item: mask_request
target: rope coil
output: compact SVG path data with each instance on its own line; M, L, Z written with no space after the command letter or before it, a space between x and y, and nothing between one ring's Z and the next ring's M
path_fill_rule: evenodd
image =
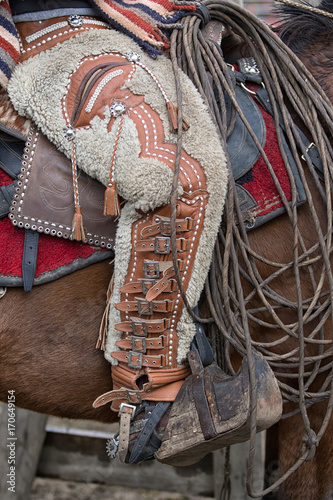
M230 27L235 37L245 45L250 56L256 60L272 105L274 121L280 149L289 178L292 192L291 202L287 201L272 167L237 103L232 78L220 47L210 40L206 40L201 31L201 20L192 16L184 17L180 29L174 30L171 37L171 58L175 75L178 98L178 123L181 123L182 113L179 68L189 76L206 102L226 150L226 141L232 125L227 129L225 93L243 121L257 147L274 182L286 211L290 244L290 259L286 262L274 261L259 253L245 229L236 193L234 180L230 178L225 211L205 289L210 316L201 321L209 324L209 335L221 366L234 374L231 356L233 350L248 358L250 370L251 404L251 433L247 487L250 496L260 497L274 490L305 461L311 458L331 418L333 403L333 338L324 338L324 326L333 321L333 274L330 262L332 247L332 222L333 152L329 139L333 132L333 111L331 104L321 88L299 59L281 41L266 24L234 3L223 0L205 0L201 3L206 6L212 19ZM270 487L261 492L252 491L256 421L256 384L251 356L252 347L258 349L269 363L277 378L284 403L296 403L298 407L283 417L301 413L305 432L305 445L301 456L294 466ZM281 121L307 195L308 224L311 224L314 243L308 244L306 230L301 223L300 210L297 206L297 192L289 161L284 151ZM323 165L324 184L322 185L295 127L291 112L307 130L310 138L317 146ZM308 415L308 409L312 404L327 400L327 409L319 431L314 434ZM175 238L176 189L178 172L176 160L172 201L172 249L176 271L177 261ZM274 333L274 339L263 342L251 338L251 330L258 328ZM176 276L185 305L196 320L201 320L189 309L178 271ZM323 215L318 212L318 197L324 202L326 223L323 225ZM320 389L313 390L312 385L319 375L324 377ZM182 137L182 128L178 127L177 146L180 151ZM310 295L303 290L305 280L312 289ZM301 153L306 160L307 169L301 161ZM291 286L278 287L283 280ZM290 289L294 290L296 297L290 296ZM286 312L291 321L282 318Z

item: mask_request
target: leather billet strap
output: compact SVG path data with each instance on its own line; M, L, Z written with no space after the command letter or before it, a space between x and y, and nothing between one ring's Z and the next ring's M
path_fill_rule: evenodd
M121 292L130 294L134 294L140 292L146 294L150 291L156 292L158 296L158 294L164 292L174 292L177 288L177 284L176 280L172 279L162 279L158 281L154 279L148 279L142 278L139 282L129 283L121 287Z
M151 315L154 313L165 313L172 312L175 303L171 300L155 301L149 301L142 298L138 298L134 301L126 301L116 304L116 308L121 311L132 312L136 311L141 315Z
M151 237L160 234L163 236L171 236L171 223L169 218L163 217L155 217L155 223L150 226L144 228L140 233L141 237L144 238ZM189 217L181 220L176 218L175 225L176 233L186 232L192 230L195 224L195 220Z
M119 411L120 421L119 438L118 453L119 459L124 463L128 453L128 449L130 432L130 425L131 421L134 417L135 413L135 406L129 405L123 403Z
M170 237L159 236L158 238L157 236L152 240L141 240L140 242L136 243L135 248L137 252L153 252L159 254L171 254L171 241ZM187 250L188 246L187 240L183 238L180 238L176 240L177 251L181 253Z
M37 264L38 245L39 239L39 234L37 231L33 231L27 228L25 231L24 245L22 259L22 274L24 289L25 292L30 292L32 288L36 270Z
M132 351L127 352L114 352L113 355L114 358L125 363L132 368L139 369L148 367L153 368L157 368L166 367L167 361L165 355L143 355L142 352ZM155 350L155 347L151 348Z
M170 319L165 318L161 319L151 320L146 320L138 318L132 318L131 321L126 321L121 323L115 324L115 328L120 331L132 333L136 335L146 336L150 333L158 333L162 332L170 327Z
M116 341L116 345L121 349L132 350L140 353L145 353L149 349L161 349L166 347L166 336L163 335L158 337L147 339L147 341L145 337L137 336L132 336L128 339L119 341Z

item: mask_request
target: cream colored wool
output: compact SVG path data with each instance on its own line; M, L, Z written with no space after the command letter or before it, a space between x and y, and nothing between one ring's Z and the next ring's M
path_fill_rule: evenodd
M62 114L61 101L71 74L77 67L82 58L104 52L116 52L125 55L131 50L141 54L141 63L151 70L161 83L169 99L176 104L177 100L171 63L166 57L160 56L157 60L153 60L125 35L112 30L98 30L79 35L29 60L17 65L8 86L9 94L17 112L34 120L45 135L63 152L70 158L71 144L62 135L66 124ZM190 129L184 134L183 149L200 163L205 173L209 197L204 220L204 224L187 293L190 305L194 307L198 302L209 268L211 256L222 214L226 192L228 175L224 153L214 126L199 94L186 76L181 74L183 98L183 113L190 124ZM114 175L119 194L129 202L122 211L117 234L115 272L115 283L112 305L120 299L119 289L126 277L131 250L130 233L131 224L137 216L135 207L147 212L170 202L172 172L168 165L152 158L139 158L140 147L136 126L130 118L125 116L123 127L118 144ZM110 113L106 110L104 120L96 116L91 122L91 128L78 131L76 141L78 166L87 173L106 184L108 178L113 144L118 126L116 121L110 133L106 132ZM169 121L165 100L158 85L144 69L137 67L132 80L126 84L133 93L143 95L145 100L160 116L163 123L166 142L176 143L176 135L169 132ZM194 324L185 309L177 326L179 341L178 362L183 363L195 331ZM117 362L108 354L116 349L115 342L121 335L112 326L121 319L115 308L111 307L106 353L106 358L113 363Z

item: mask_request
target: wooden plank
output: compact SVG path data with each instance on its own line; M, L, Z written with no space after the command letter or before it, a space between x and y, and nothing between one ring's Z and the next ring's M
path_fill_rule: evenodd
M27 411L17 407L8 409L8 405L3 405L0 426L0 500L28 500L32 483L35 476L45 436L45 432L46 416L33 412Z
M62 434L54 431L48 432L39 462L37 474L42 477L50 477L82 482L96 482L108 485L122 486L172 492L210 497L214 497L213 484L213 472L212 455L208 456L196 465L180 468L171 467L160 463L154 460L135 465L123 464L116 459L111 461L107 458L105 446L105 438L98 438L87 435L81 435L78 429L70 434Z
M246 494L246 482L249 447L248 443L241 443L231 446L230 451L230 470L231 492L231 500L248 500L252 499ZM256 448L253 477L253 489L256 491L262 491L264 482L264 464L265 442L265 432L257 434L256 444ZM226 449L215 451L213 456L214 470L214 483L215 499L221 499L221 489L224 483L225 471L225 457Z

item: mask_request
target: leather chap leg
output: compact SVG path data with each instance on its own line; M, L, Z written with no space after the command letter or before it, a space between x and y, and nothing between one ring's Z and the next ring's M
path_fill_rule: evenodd
M173 401L186 377L190 372L188 367L183 361L194 333L194 326L192 321L184 307L175 276L171 250L171 227L170 223L171 207L167 205L145 215L131 225L131 252L125 282L113 294L120 297L120 301L114 303L114 307L120 314L121 321L113 325L118 334L111 355L113 364L112 369L113 391L100 397L98 403L104 404L108 401L112 402L111 408L117 412L121 403L139 404L142 400L155 401ZM198 164L195 169L183 169L181 176L183 192L177 203L176 231L177 251L177 260L185 293L188 287L195 262L196 253L205 220L205 208L209 197L206 190L205 175ZM188 345L182 355L179 346L179 326L188 338Z

